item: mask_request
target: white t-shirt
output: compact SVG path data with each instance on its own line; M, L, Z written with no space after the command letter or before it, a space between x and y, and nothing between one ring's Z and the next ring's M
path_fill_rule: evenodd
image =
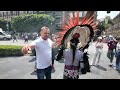
M119 50L120 52L120 42L118 42L117 45L116 50Z
M97 51L102 52L103 44L103 42L97 42L96 45L96 50L99 50ZM98 45L99 47L100 48L97 47Z
M33 43L30 43L35 45L36 55L37 70L38 69L42 69L46 68L51 65L52 61L52 46L53 42L49 39L45 40L44 41L41 37L37 39L32 42Z

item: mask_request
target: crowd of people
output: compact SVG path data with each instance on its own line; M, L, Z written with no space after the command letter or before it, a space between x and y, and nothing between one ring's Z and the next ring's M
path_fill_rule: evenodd
M12 37L13 44L14 42L18 42L18 39L24 40L24 43L28 43L29 40L34 40L40 36L37 35L39 34L35 32L33 33L25 33L27 32L23 33L19 33L13 32L15 33L11 33Z
M35 63L36 63L37 74L37 78L40 79L44 79L44 77L47 79L51 79L51 73L53 68L54 68L55 52L54 47L55 49L58 45L56 38L53 35L50 40L50 37L49 39L50 31L48 27L42 27L40 31L40 35L38 39L35 40L30 44L24 46L21 51L22 51L23 54L27 54L29 50L35 49L36 55L36 59ZM64 55L63 55L65 59L65 66L63 76L64 79L78 79L79 77L79 71L83 69L81 68L84 68L83 61L83 52L79 50L78 51L76 47L78 43L77 41L79 40L73 37L73 39L71 39L70 49L69 47L69 49L65 49L64 51ZM72 59L73 55L72 57L72 51L76 52L75 55L74 59ZM71 55L71 59L69 59L67 55ZM68 73L66 74L65 75L67 69ZM71 72L74 73L72 76ZM74 44L75 42L75 46ZM80 54L80 58L79 56ZM80 62L80 66L79 64Z
M114 62L113 64L114 58L116 60L115 63L115 68L118 72L119 74L120 72L120 36L119 36L115 38L114 36L110 35L109 34L108 41L107 43L106 43L108 47L108 51L107 51L106 55L109 60L110 64L109 65L110 67L114 67ZM103 46L103 41L104 43L103 38L104 37L99 36L101 37L98 37L98 39L95 43L96 51L93 57L93 60L91 62L91 66L99 66L99 64L102 52Z
M45 26L41 28L40 32L40 36L36 39L30 44L24 46L21 51L22 51L23 54L27 54L29 50L33 50L34 49L36 53L35 55L36 57L35 65L37 76L38 79L42 79L46 78L47 79L51 79L51 75L53 68L55 73L55 71L54 62L56 53L55 48L56 48L58 44L57 45L57 40L55 35L52 35L50 39L50 31L48 27ZM78 39L73 37L70 41L70 45L69 48L64 49L63 52L63 56L65 63L63 75L63 79L78 79L79 77L79 72L83 72L85 71L81 71L84 69L85 65L83 62L84 62L84 52L80 50L79 50L75 47L78 45L79 41ZM108 51L106 55L110 61L110 65L108 66L112 67L113 65L114 55L116 59L116 69L120 74L120 37L119 37L115 39L111 36L109 36L109 42L107 43L108 47ZM101 35L95 43L96 51L94 55L90 65L93 66L98 66L102 55L103 43L103 38ZM74 53L74 58L73 55L73 51Z

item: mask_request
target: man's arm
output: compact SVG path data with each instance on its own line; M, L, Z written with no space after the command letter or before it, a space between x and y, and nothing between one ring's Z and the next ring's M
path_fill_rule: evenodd
M22 47L21 51L23 54L27 54L29 50L30 51L36 46L34 44L30 44L28 45L23 46L23 49Z
M52 47L52 48L56 48L58 46L56 42L53 42Z

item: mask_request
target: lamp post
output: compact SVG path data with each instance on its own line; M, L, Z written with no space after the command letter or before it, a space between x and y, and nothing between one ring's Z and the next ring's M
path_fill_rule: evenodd
M8 21L6 25L8 31L9 33L9 26Z
M6 26L9 33L9 26L8 22L9 18L8 15L9 17L8 12L7 10L6 14L7 18L6 16L7 22Z

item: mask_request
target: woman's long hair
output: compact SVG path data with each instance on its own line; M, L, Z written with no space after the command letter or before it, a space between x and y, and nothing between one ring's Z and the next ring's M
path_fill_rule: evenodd
M72 63L74 63L75 55L76 54L77 44L79 43L79 39L78 38L74 38L70 40L70 48L72 49L73 53L73 58Z

